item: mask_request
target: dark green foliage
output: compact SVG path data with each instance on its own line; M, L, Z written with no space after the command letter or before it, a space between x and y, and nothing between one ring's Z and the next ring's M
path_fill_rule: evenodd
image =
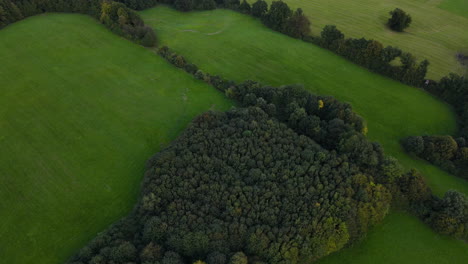
M155 46L156 42L156 38L154 32L150 27L146 26L143 21L138 14L121 3L106 1L102 2L101 10L100 21L114 32L136 42L148 47Z
M463 194L452 190L445 193L443 199L435 198L432 204L432 209L425 220L438 232L442 234L450 235L463 240L468 241L468 198Z
M227 263L227 259L226 255L216 251L214 252L213 252L208 255L206 260L207 264L225 264Z
M310 26L311 24L309 20L303 13L302 9L300 8L299 7L288 21L287 34L295 38L301 38L301 39L309 35L310 33Z
M287 4L280 0L278 1L273 1L268 12L267 12L263 18L264 24L274 30L279 32L286 33L289 19L292 15L292 11Z
M225 8L233 9L234 10L238 10L240 5L240 0L224 0L224 4L223 4Z
M98 237L89 246L92 252L98 252L104 260L137 261L137 256L144 256L148 259L157 259L164 255L161 263L181 263L181 256L185 264L198 260L206 260L210 263L225 263L229 255L229 263L246 263L251 256L269 263L302 263L315 260L339 249L363 235L369 227L382 220L388 210L391 198L389 191L383 185L375 183L372 176L364 174L366 170L345 155L324 149L308 137L298 134L257 107L230 110L226 113L207 112L196 118L182 136L169 147L152 158L148 163L149 168L142 186L142 197L134 213L120 224ZM281 88L273 92L286 91L282 94L297 99L289 88ZM334 115L331 105L322 113L330 118ZM89 257L82 259L80 254L72 260L85 262ZM128 241L132 241L140 251L135 252ZM161 248L172 251L161 255ZM110 255L103 254L110 245Z
M268 4L263 0L258 0L252 5L252 9L251 12L253 16L261 18L268 12Z
M177 10L182 11L190 11L194 9L194 1L192 0L175 0L174 2L174 6Z
M142 38L140 43L142 46L149 47L155 46L155 45L157 42L156 34L154 32L151 27L145 27L144 34L143 38Z
M184 262L181 256L177 253L172 251L168 251L164 256L164 257L161 262L161 264L183 264Z
M342 32L332 25L326 25L322 31L320 41L312 39L312 42L317 43L326 48L331 50L355 63L367 68L375 72L385 75L409 85L418 86L423 86L429 62L425 59L418 64L412 54L403 52L400 50L391 46L384 47L380 42L374 40L345 38ZM389 63L398 58L402 64L398 66L394 66Z
M229 264L246 264L248 263L248 259L246 255L242 252L236 252L231 258L229 262Z
M331 49L337 49L340 43L339 42L344 39L344 35L341 31L337 29L335 25L326 25L323 29L321 33L321 36L324 47Z
M466 144L466 140L463 138L454 139L453 137L447 135L445 136L421 136L409 137L403 141L403 145L407 151L413 153L422 158L441 167L450 172L463 178L468 179L468 148Z
M116 0L116 2L120 2L123 3L130 8L136 10L141 10L152 7L158 4L159 1L157 0Z
M202 10L212 10L216 8L216 2L213 0L195 0L195 9Z
M417 208L420 207L432 198L432 194L430 189L425 181L424 176L417 171L413 169L399 178L397 183L401 196L394 198L399 198L401 202L405 203L407 207L408 206L413 207L416 211L420 210ZM419 215L419 213L416 214Z
M395 31L402 32L405 28L409 27L410 24L412 20L410 15L406 13L402 10L398 8L396 8L396 9L390 12L391 17L389 19L387 23L387 24L391 29Z
M251 7L249 3L245 0L243 0L241 4L239 6L239 11L246 14L250 14L251 12Z

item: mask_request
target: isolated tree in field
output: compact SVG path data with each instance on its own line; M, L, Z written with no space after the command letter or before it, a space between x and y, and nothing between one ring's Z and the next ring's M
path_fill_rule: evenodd
M298 8L294 13L292 17L289 19L288 23L288 27L287 34L291 36L297 38L302 38L310 34L310 26L311 24L309 20L303 13L302 9Z
M264 18L264 22L266 25L274 30L285 33L287 28L287 25L288 21L292 14L292 11L287 4L281 1L273 1L268 12L265 16Z
M251 7L249 3L245 0L243 0L241 4L239 6L239 11L243 12L241 13L250 14L251 12Z
M410 15L406 13L402 10L398 8L396 8L396 9L390 12L391 17L388 21L387 24L391 29L395 31L402 32L405 28L409 27L410 24L412 20Z
M258 17L262 17L267 13L268 9L268 4L263 0L258 0L252 5L252 9L251 11L253 16Z

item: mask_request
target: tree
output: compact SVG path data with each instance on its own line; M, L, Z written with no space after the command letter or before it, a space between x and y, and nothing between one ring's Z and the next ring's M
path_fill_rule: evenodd
M424 150L424 141L422 137L420 136L413 136L415 137L410 137L406 139L403 141L403 145L408 152L412 152L417 155L421 154Z
M412 21L411 16L402 10L398 8L396 8L396 9L390 12L391 17L389 19L387 23L387 24L391 29L395 31L402 32L405 28L409 27L409 26Z
M213 0L197 0L196 2L195 0L196 9L205 10L212 10L216 8L216 2Z
M273 29L274 30L284 33L286 32L287 26L288 21L292 14L292 12L288 5L280 0L281 1L273 1L271 5L270 9L266 15L264 17L264 21L265 25Z
M193 10L194 4L193 0L175 0L174 5L174 6L177 10L184 11L184 12Z
M239 6L239 11L243 12L241 13L250 14L251 12L251 7L249 3L245 0L243 0L241 4Z
M289 19L288 24L287 34L293 37L297 38L301 38L301 39L310 34L310 26L311 24L309 20L303 13L302 9L298 8L294 13L292 17Z
M231 258L229 264L247 264L248 262L247 256L242 252L236 252Z
M146 47L151 47L155 46L157 41L156 36L152 28L146 28L146 32L144 35L144 36L141 41L141 45L145 46Z
M321 33L321 35L322 41L325 47L332 49L336 49L338 46L337 41L344 39L344 35L341 31L337 29L335 25L326 25L323 29Z
M225 7L230 9L237 10L239 8L240 4L240 0L225 0L224 3Z
M210 264L226 264L227 260L226 255L219 252L213 252L209 254L207 258L207 263Z
M267 13L268 9L268 4L263 0L258 0L252 5L252 9L251 11L253 16L261 18L262 17Z

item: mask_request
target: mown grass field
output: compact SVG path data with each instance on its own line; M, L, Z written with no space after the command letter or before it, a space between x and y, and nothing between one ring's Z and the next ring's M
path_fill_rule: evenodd
M78 15L49 14L27 19L12 25L0 31L0 144L0 262L14 264L55 264L62 263L99 232L129 212L137 198L146 160L171 141L183 130L193 117L211 108L222 110L228 109L231 104L222 94L168 63L148 50L118 37L89 17Z
M387 153L396 157L408 168L414 167L423 172L434 191L440 195L449 189L457 189L468 194L468 182L455 177L423 161L414 159L406 154L399 145L399 140L410 135L454 133L456 129L455 118L449 107L421 90L407 86L367 71L325 50L310 44L284 36L268 29L255 19L227 10L181 13L164 6L140 12L146 22L155 28L162 45L167 45L206 71L239 81L250 79L273 85L300 83L314 93L334 96L353 105L354 109L368 121L370 139L380 142L384 147ZM468 245L458 241L438 236L416 219L407 215L393 213L386 221L384 226L373 230L369 236L361 245L337 254L327 263L350 263L349 257L356 257L356 263L465 263L468 258ZM387 258L380 252L386 252L393 258Z
M333 1L325 0L283 0L293 8L301 7L312 22L312 30L314 35L319 35L325 24L335 24L346 36L358 38L362 37L375 39L386 45L396 46L417 56L418 59L428 59L430 63L428 77L432 79L439 79L451 72L466 74L467 70L458 63L455 56L458 51L467 51L468 45L468 2L464 0L389 0L385 1L377 0L365 0L355 1L337 0ZM396 33L388 29L385 24L389 17L389 12L397 7L412 15L413 23L402 33Z
M438 7L451 12L458 15L468 18L468 2L465 0L442 0Z

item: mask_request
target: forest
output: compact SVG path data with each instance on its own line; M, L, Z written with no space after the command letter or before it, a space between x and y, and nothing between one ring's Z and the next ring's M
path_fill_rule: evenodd
M142 197L133 214L100 235L81 251L71 263L95 263L99 259L103 261L150 263L191 263L248 263L307 263L340 249L346 244L363 236L368 228L383 219L390 206L391 194L382 184L378 184L357 165L348 160L346 156L324 149L308 137L299 135L285 125L272 118L258 107L232 109L226 113L208 112L195 119L187 130L171 146L148 161L148 168L143 185Z

